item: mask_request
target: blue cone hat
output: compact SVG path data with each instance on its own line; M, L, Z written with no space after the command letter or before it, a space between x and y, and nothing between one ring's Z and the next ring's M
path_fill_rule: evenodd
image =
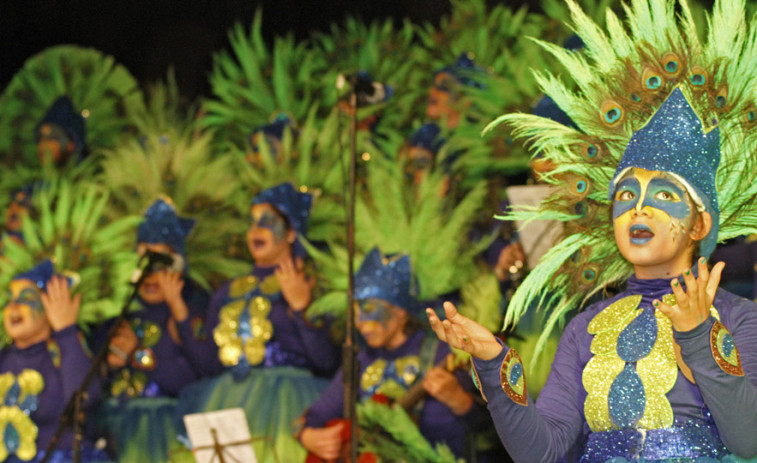
M376 246L367 255L355 276L355 291L354 296L356 300L363 300L371 298L382 299L405 310L412 316L418 316L420 312L420 305L415 297L417 293L417 287L408 255L393 255L383 256Z
M144 221L138 226L137 237L138 243L147 243L151 244L160 243L168 244L173 251L185 256L185 247L186 239L195 224L195 219L182 218L177 215L174 208L162 199L158 199L150 206L144 215Z
M252 204L270 204L284 215L298 235L306 236L308 221L312 204L312 195L307 193L303 193L296 190L291 183L283 183L262 191L253 199Z
M441 129L436 123L427 123L418 128L411 136L409 140L409 146L423 148L434 154L435 156L446 141L441 135Z
M475 79L475 74L485 72L482 68L478 67L468 53L461 53L455 63L444 67L435 72L435 76L441 73L446 73L455 78L458 83L468 87L483 88L486 86Z
M81 158L87 155L86 136L86 127L84 117L78 112L74 108L72 101L67 96L61 96L51 105L35 129L36 133L43 124L53 124L59 126L69 135L75 146L75 150Z
M45 292L47 282L55 275L54 266L51 260L47 259L40 263L32 269L26 272L18 274L12 278L15 280L31 280L41 291Z
M712 215L712 230L700 243L700 253L707 258L713 251L717 241L719 218L719 210L716 185L716 175L720 158L720 143L719 128L715 127L707 129L679 87L675 88L646 124L632 135L610 185L608 197L612 201L617 183L627 170L634 168L667 172L671 174L684 185L700 211L706 211Z

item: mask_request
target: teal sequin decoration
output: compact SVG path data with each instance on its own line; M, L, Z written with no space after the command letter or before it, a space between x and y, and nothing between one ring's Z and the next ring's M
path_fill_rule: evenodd
M626 428L633 427L641 418L644 412L646 401L644 387L640 378L633 365L627 364L621 373L615 378L610 389L608 397L609 414L613 423L620 428Z
M618 337L617 346L617 351L620 358L627 362L635 362L649 354L652 349L657 338L657 323L652 309L644 309L641 314L637 317L622 331Z
M3 441L9 454L14 455L20 446L20 436L18 432L14 426L10 423L8 423L4 432Z

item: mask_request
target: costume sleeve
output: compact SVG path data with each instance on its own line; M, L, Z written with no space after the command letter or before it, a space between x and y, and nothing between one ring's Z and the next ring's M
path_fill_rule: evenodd
M583 422L583 411L580 399L582 387L582 367L578 356L577 339L580 329L573 320L568 326L560 341L549 376L536 406L526 393L518 394L517 374L511 374L518 371L517 363L519 359L515 351L504 345L501 353L493 359L486 361L474 359L474 367L496 429L501 440L514 462L553 462L566 455L581 434ZM504 368L505 374L501 380L501 372ZM513 381L508 383L508 374Z
M695 329L687 332L674 332L674 336L681 348L683 360L691 370L705 403L711 412L721 438L730 451L742 457L749 458L757 456L757 440L754 433L757 428L757 306L742 298L742 303L749 306L747 310L739 310L734 317L722 320L723 324L710 317ZM719 302L716 298L715 305L716 309Z
M305 311L294 312L293 316L297 331L302 341L305 354L313 365L317 368L317 373L325 374L333 372L338 368L340 360L340 347L333 343L329 335L330 325L329 320L320 320L317 325L308 320L305 315Z
M206 314L205 324L209 341L212 345L211 349L213 353L212 358L207 358L207 364L203 368L203 374L210 376L214 376L223 372L225 368L220 361L218 354L218 347L214 338L214 330L218 324L220 319L220 311L229 288L231 282L227 282L220 287L213 295L208 306ZM180 332L183 329L179 327Z
M344 394L342 370L340 368L327 388L305 413L305 422L304 427L319 428L324 427L329 420L343 417L343 402Z
M92 359L90 354L86 348L83 340L76 325L72 325L59 331L52 332L52 337L57 344L60 351L61 361L59 370L63 392L63 399L66 404L81 385L91 365ZM88 397L87 402L92 403L99 399L100 385L96 374L88 388Z
M210 376L220 372L216 364L218 360L218 350L212 337L212 332L206 323L205 316L208 309L209 298L206 292L198 288L194 288L186 293L185 301L188 307L189 316L184 321L175 323L181 340L181 349L192 366L199 376Z

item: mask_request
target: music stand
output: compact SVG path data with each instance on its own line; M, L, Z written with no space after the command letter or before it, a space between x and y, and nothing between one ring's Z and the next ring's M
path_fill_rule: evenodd
M249 429L243 409L239 408L233 408L204 413L190 414L183 417L186 428L197 463L258 463L253 447Z

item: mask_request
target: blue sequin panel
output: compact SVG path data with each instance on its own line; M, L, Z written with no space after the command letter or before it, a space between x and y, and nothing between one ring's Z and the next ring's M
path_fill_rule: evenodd
M643 415L646 403L644 386L633 364L627 364L622 372L615 378L609 392L608 398L609 414L611 419L615 425L621 428L632 427L640 420Z
M657 337L657 323L652 309L644 309L641 314L637 317L622 331L618 337L617 346L617 352L620 358L627 362L635 362L649 354L655 344Z

